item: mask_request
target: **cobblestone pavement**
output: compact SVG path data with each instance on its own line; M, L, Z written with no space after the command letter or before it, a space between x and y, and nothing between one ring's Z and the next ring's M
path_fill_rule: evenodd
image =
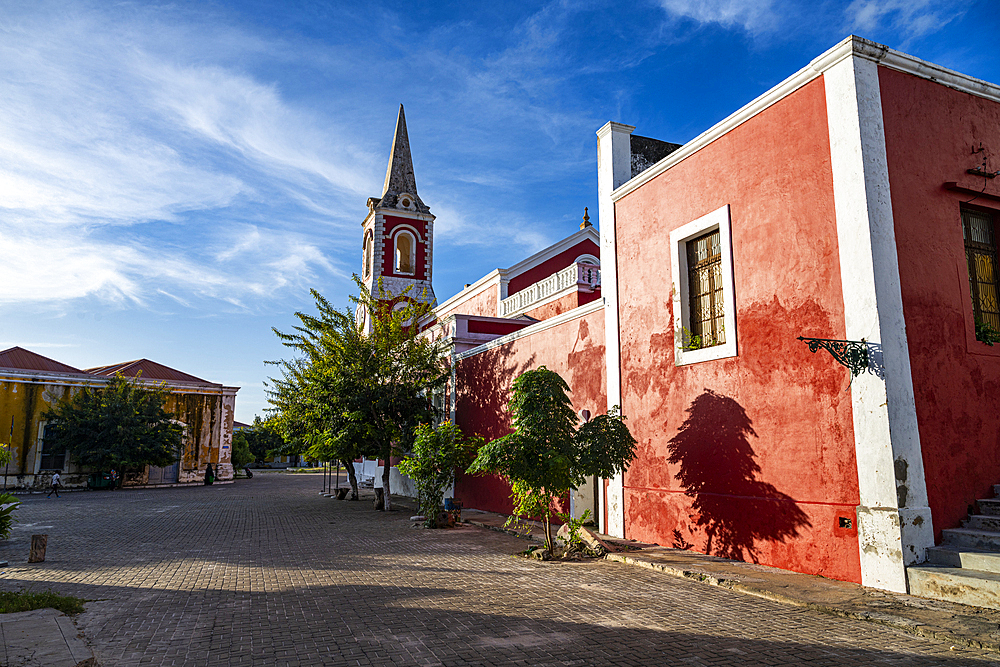
M374 513L370 503L339 502L318 496L320 476L267 473L226 486L64 494L60 499L36 496L25 499L13 539L0 545L0 559L12 561L0 577L0 589L47 588L92 599L76 622L91 643L100 665L513 665L1000 665L1000 657L900 633L888 627L820 614L617 563L541 563L510 557L525 544L507 535L470 527L433 531L412 529L407 512ZM47 561L30 565L25 562L31 533L49 534Z

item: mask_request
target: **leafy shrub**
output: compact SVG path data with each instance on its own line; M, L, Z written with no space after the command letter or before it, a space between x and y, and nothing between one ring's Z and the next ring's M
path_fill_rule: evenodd
M10 535L13 522L13 514L19 506L21 501L13 495L4 493L0 493L0 539L8 539Z
M415 431L416 438L411 452L398 466L399 471L411 478L417 486L420 500L420 510L426 518L429 526L436 525L436 518L441 509L444 490L454 481L456 468L467 464L483 439L477 437L464 438L458 426L446 421L436 426L421 424Z

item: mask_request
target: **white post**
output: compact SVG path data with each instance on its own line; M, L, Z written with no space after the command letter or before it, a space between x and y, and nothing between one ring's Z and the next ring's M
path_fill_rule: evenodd
M853 379L851 390L860 501L856 512L863 585L904 593L908 590L904 566L925 560L926 548L933 545L933 529L927 496L904 319L890 192L877 64L853 54L824 72L835 203L847 339L881 344L884 379L865 373Z
M631 159L630 136L635 126L609 122L597 131L598 141L598 172L599 226L601 241L602 292L605 304L605 340L608 408L621 404L620 347L614 202L611 197L613 191L631 178ZM599 507L607 512L607 522L604 517L605 511L601 511L598 519L601 532L618 537L624 536L623 476L619 474L610 480L605 495L603 482L598 481Z

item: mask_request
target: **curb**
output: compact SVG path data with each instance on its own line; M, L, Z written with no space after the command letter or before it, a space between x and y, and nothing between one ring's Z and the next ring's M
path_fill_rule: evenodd
M933 627L916 620L888 612L850 609L803 600L771 590L750 585L735 579L728 579L701 572L643 560L626 554L609 553L603 559L653 570L672 576L691 580L780 603L807 609L835 616L885 625L913 635L940 640L973 648L1000 652L1000 640L989 636L970 637ZM980 608L970 607L974 614Z
M795 582L790 580L772 580L772 586L763 586L743 580L749 575L760 581L754 574L740 572L738 568L747 564L733 561L733 573L720 572L655 561L656 554L640 551L607 553L602 560L645 568L671 576L690 580L787 605L834 616L883 625L911 635L943 641L956 645L1000 653L1000 616L993 610L890 593L860 586L835 593L836 602L822 602L814 600L816 590L824 591L843 582L785 571L775 570L779 577L802 578L805 595L791 595L775 589L787 588L794 590ZM541 537L472 519L465 521L473 526L507 534L534 542L542 542ZM708 568L721 561L715 557L708 557L711 563L701 564ZM897 614L891 607L907 612ZM808 581L814 581L820 586L810 585ZM959 626L957 632L950 624Z

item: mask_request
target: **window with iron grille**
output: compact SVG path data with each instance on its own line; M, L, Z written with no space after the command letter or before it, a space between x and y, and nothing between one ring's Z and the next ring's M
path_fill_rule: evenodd
M998 266L994 219L990 213L964 208L961 213L974 314L978 333L984 324L995 332L1000 332L1000 303L998 303Z
M685 341L685 345L693 349L709 347L725 343L725 332L724 321L725 315L723 291L721 237L718 229L686 242L688 275L690 340Z
M670 231L670 261L675 365L680 366L728 358L737 357L737 334L733 266L732 231L730 208L728 204Z
M65 447L56 447L54 441L53 425L47 424L43 427L42 444L42 453L40 466L40 470L62 470L65 463Z

